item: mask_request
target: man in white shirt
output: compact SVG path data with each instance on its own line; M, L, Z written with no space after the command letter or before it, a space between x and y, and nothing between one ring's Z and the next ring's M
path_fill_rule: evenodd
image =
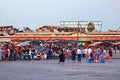
M81 62L81 59L82 51L79 47L77 50L78 60L78 62Z
M85 58L87 58L88 50L88 48L85 48L84 50Z

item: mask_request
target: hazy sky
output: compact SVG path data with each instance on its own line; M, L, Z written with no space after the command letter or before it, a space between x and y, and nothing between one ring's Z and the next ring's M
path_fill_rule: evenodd
M7 25L12 25L20 29L23 29L24 26L27 26L33 29L39 28L40 26L47 25L60 25L60 21L92 21L99 20L103 22L103 26L102 30L114 29L118 29L120 26L120 0L0 0L0 26Z

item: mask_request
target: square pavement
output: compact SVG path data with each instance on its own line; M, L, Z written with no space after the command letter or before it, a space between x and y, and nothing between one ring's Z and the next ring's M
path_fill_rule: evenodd
M84 61L83 59L82 62L78 62L76 61L74 62L70 60L66 60L64 64L58 64L58 59L53 59L49 60L41 60L37 61L33 60L29 61L16 61L4 62L6 61L0 62L0 80L120 80L120 59L114 59L111 61L107 61L104 63L86 63L85 59Z

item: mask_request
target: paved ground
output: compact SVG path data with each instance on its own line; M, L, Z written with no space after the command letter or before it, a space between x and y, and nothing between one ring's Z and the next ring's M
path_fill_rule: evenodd
M76 61L77 62L67 61L66 60L65 64L58 64L57 60L53 60L35 61L18 61L4 62L0 62L0 80L120 80L120 59L115 59L111 62L101 63L86 63L85 60L79 63Z

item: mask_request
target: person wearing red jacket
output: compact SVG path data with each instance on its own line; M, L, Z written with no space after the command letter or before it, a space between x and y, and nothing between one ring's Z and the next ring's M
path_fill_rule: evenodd
M10 51L9 47L8 49L7 47L5 50L6 59L5 57L6 61L9 61Z

